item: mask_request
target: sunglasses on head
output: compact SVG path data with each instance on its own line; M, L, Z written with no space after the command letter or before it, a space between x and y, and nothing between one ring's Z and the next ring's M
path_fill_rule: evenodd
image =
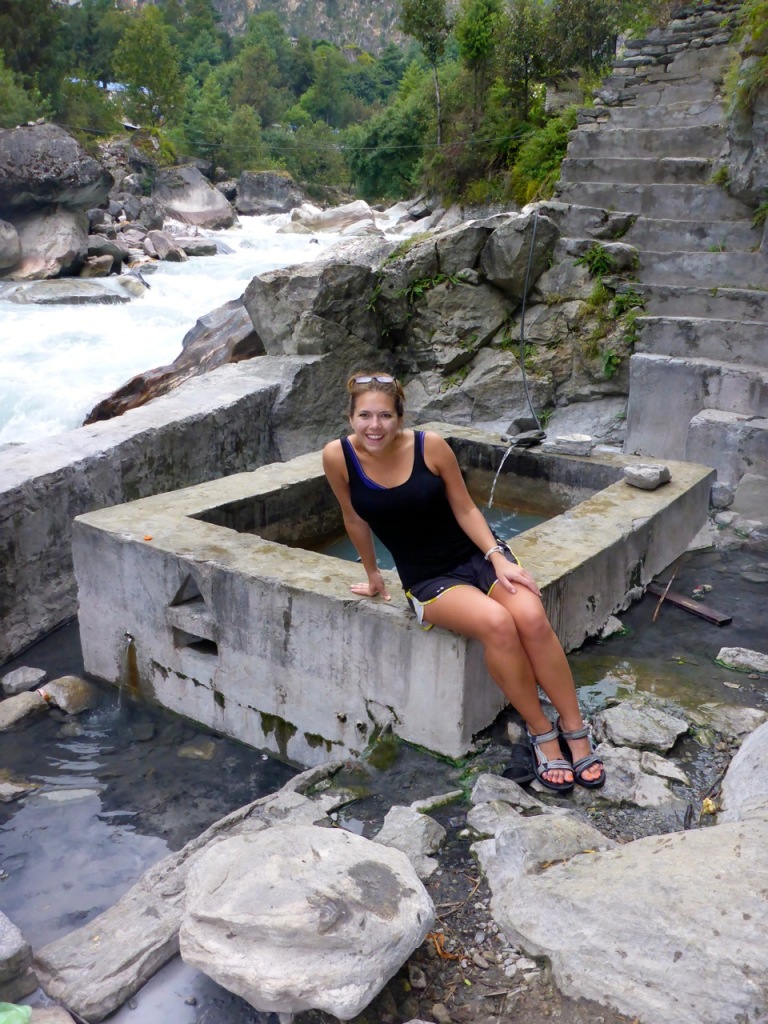
M375 381L384 384L395 383L395 377L388 375L362 375L354 377L354 384L366 384Z

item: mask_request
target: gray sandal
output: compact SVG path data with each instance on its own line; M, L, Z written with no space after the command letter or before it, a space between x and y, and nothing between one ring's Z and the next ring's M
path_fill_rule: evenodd
M556 725L549 731L542 734L533 734L526 729L534 760L533 770L539 782L545 787L556 792L569 792L575 787L575 770L570 761L560 758L548 760L540 748L539 744L558 739L561 734ZM554 770L558 770L574 774L574 778L569 781L557 783L544 777L544 773Z
M603 786L606 780L606 775L603 761L595 752L590 728L587 724L578 730L566 731L562 729L558 718L555 727L561 739L567 741L565 746L561 741L561 748L567 755L573 771L575 783L585 788L599 788ZM591 753L574 762L567 744L568 740L576 740L589 737L591 749ZM591 767L600 764L601 774L595 779L584 779L584 772Z

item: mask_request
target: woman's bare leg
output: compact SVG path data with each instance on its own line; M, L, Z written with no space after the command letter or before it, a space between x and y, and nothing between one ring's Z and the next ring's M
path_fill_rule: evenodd
M536 669L532 664L510 610L475 587L461 585L444 592L437 600L425 606L424 618L427 622L481 641L484 645L486 665L491 676L511 703L523 717L531 734L540 734L551 731L552 724L542 709L538 694ZM573 774L560 768L545 772L546 778L553 783L572 782ZM557 739L541 744L542 752L549 761L562 756Z
M518 584L516 594L511 594L498 583L493 589L490 596L510 614L516 626L522 646L530 662L536 679L558 712L562 729L566 731L574 731L583 727L583 720L579 706L572 674L564 651L547 617L540 599L528 589ZM586 756L591 752L590 738L586 738L568 741L574 761ZM602 769L599 763L584 770L583 777L590 782L599 778Z

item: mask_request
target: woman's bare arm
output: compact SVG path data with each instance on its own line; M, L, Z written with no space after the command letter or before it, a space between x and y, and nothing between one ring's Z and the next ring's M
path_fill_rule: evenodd
M355 511L351 503L349 483L347 477L346 466L340 440L335 440L326 445L323 451L323 467L326 477L341 508L345 529L360 557L369 581L364 584L352 584L351 589L354 593L373 597L379 592L386 600L391 600L377 564L372 534L369 525Z

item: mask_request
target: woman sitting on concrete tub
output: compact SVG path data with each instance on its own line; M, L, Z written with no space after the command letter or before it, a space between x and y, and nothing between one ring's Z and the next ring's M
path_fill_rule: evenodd
M468 492L455 457L447 442L437 434L403 429L404 393L400 383L388 373L355 373L348 381L350 436L330 442L323 451L323 468L341 507L346 530L360 556L368 581L350 586L353 594L391 599L376 561L372 533L390 550L408 599L424 629L439 626L482 641L488 672L525 721L533 754L535 775L546 788L565 793L577 784L589 788L601 787L605 780L604 766L594 751L579 709L573 678L563 649L548 620L535 581L493 533ZM536 684L542 688L559 715L553 726L541 707Z

